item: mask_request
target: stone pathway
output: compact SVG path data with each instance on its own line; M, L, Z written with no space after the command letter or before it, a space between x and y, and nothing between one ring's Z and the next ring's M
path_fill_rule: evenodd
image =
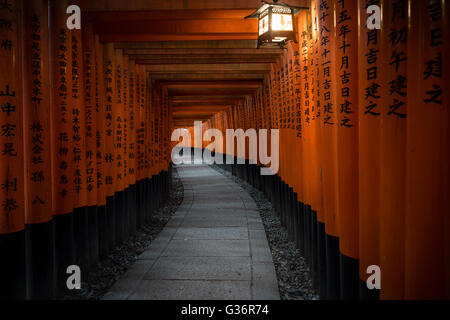
M182 165L177 168L184 187L184 199L178 210L163 230L136 262L102 299L111 300L145 300L174 299L193 300L214 299L218 300L279 299L278 284L272 258L261 219L254 201L249 194L234 182L206 165Z

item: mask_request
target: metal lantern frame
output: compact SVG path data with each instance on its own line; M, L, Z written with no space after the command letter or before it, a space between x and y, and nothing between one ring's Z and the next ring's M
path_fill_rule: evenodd
M261 7L245 18L258 18L258 47L270 44L276 44L282 47L289 39L297 43L295 20L294 21L295 16L300 10L309 8L301 7L297 7L275 1L274 3L263 1ZM292 30L284 31L286 30L273 30L273 20L275 15L290 15L292 24ZM268 30L264 31L262 29L263 27Z

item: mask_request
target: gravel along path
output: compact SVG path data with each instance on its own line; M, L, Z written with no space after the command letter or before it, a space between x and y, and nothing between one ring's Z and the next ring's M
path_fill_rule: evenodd
M312 287L312 281L307 263L293 242L288 241L288 235L286 229L282 227L276 212L269 200L266 199L263 193L239 178L235 177L231 173L216 166L211 166L216 170L234 181L244 189L248 191L257 204L260 215L262 219L271 252L277 275L280 295L281 300L319 300L319 296L314 291Z
M133 265L137 258L151 243L156 237L160 233L176 211L183 199L184 191L182 183L178 175L176 168L172 168L172 185L167 202L158 210L152 213L152 217L150 222L143 226L132 236L120 246L115 249L105 260L101 262L97 268L90 271L86 277L82 277L81 290L75 290L72 294L61 298L64 300L96 300L101 299L104 294L106 294L116 281Z

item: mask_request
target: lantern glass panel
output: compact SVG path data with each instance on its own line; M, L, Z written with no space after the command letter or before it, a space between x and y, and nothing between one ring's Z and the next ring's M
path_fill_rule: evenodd
M269 30L269 17L270 16L266 15L261 19L259 21L259 35L261 35L265 33Z
M292 16L291 14L285 14L273 13L272 16L272 30L275 31L293 31L293 27Z

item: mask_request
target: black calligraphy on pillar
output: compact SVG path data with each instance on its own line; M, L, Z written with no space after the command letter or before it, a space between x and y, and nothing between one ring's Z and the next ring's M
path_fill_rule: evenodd
M378 77L379 73L378 66L379 66L378 61L380 52L378 48L379 42L379 29L365 29L367 39L366 46L366 50L364 55L366 60L365 67L366 68L365 73L367 86L365 89L365 96L364 115L375 116L379 116L380 112L378 104L378 100L380 99L379 91L381 86L378 81L379 81ZM373 1L366 0L366 7L373 5L379 5L381 1L377 0Z
M349 41L349 36L355 31L351 29L351 24L353 17L350 16L348 11L345 7L346 0L340 0L338 3L337 21L338 49L341 52L340 57L340 61L337 62L339 66L341 86L339 94L341 98L340 105L340 110L341 118L339 123L341 127L350 128L354 126L349 115L353 113L353 108L352 103L350 100L353 88L350 84L350 78L351 74L349 65L352 63L351 58L348 54L348 49L353 45Z
M128 89L129 91L128 84L128 69L125 64L123 67L123 90L122 94L123 98L123 111L124 109L123 118L123 177L126 178L128 177L128 162L129 164L128 157Z
M107 59L105 68L104 69L105 79L105 83L104 83L106 95L105 108L105 130L106 139L113 139L113 102L113 64L111 59ZM109 152L112 150L105 149L104 162L110 167L113 163L113 153ZM108 185L112 185L113 181L112 170L105 170L104 184Z
M72 161L74 165L74 172L73 181L76 194L80 195L83 184L83 175L81 166L82 158L82 152L81 145L83 142L81 127L81 121L82 113L76 101L80 98L80 67L78 62L79 60L79 44L77 36L72 36L72 97L74 102L71 110L72 116L72 135L71 139L73 143L72 146Z
M97 110L94 109L94 102L98 105L97 98L97 92L92 91L94 85L95 90L97 90L97 80L94 76L95 70L92 62L95 57L91 51L87 46L84 51L84 73L85 113L86 137L86 141L97 141L98 137L95 131ZM86 188L88 193L98 190L94 187L98 184L96 166L96 162L98 158L96 152L97 143L86 143ZM92 97L93 92L96 96Z
M58 182L61 186L59 188L61 197L64 198L68 195L69 173L68 169L69 141L68 132L66 130L68 122L68 89L67 84L68 50L67 46L68 34L67 29L61 28L59 33L58 42L59 40L58 51L59 82L58 95L60 99L58 108L59 114L59 121L64 129L59 132L57 137L59 144L58 155L60 159L58 166L59 166L60 174L58 178Z
M303 88L304 110L304 120L305 124L310 124L309 110L310 112L310 83L309 76L310 44L312 37L311 31L309 33L307 28L302 31L301 38L302 36L301 49L301 55L302 69L301 69L303 76L302 78L303 82Z
M333 68L331 57L332 52L330 36L332 36L330 30L331 26L327 22L327 17L331 14L327 0L321 0L319 8L320 31L321 41L321 51L320 53L322 61L321 65L322 69L323 83L323 121L324 125L334 125L333 118L333 113L335 113L335 106L333 105L331 83L332 85L331 72L331 68ZM341 24L347 20L342 19Z
M443 39L442 37L443 33L442 26L442 3L438 0L429 0L427 8L428 18L430 22L430 29L425 32L429 32L430 46L432 54L425 63L424 70L423 79L426 85L425 90L424 101L426 105L435 106L442 106L443 104L442 95L443 93L441 85L442 81L442 43Z
M16 98L15 84L10 82L14 79L8 74L2 74L0 81L0 157L2 157L2 165L0 185L2 191L2 200L0 204L2 209L1 214L5 213L6 215L13 214L20 208L19 192L22 192L21 179L17 172L10 170L10 163L13 163L19 155L20 150L20 136L17 126L20 122L20 116ZM10 0L0 1L0 52L2 64L13 64L13 60L18 57L15 54L17 43L16 35L17 18L17 14L15 6ZM8 70L6 66L5 70Z
M128 104L129 110L129 130L131 134L136 131L135 130L135 90L136 90L135 85L135 75L134 71L130 68L129 77L129 106ZM129 152L128 157L130 162L134 160L135 156L135 140L131 140L129 144ZM131 176L135 174L135 169L132 165L129 168L129 175L132 175Z

